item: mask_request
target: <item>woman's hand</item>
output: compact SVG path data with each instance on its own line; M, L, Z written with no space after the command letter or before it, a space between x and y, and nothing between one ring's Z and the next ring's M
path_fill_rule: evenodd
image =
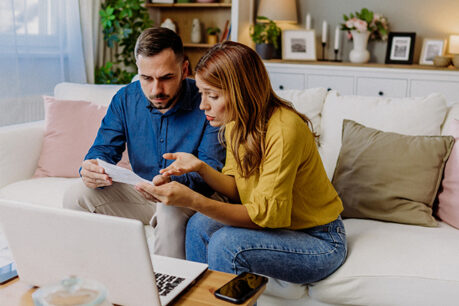
M195 199L199 197L200 195L186 186L175 181L158 186L142 182L136 185L135 187L147 200L156 199L166 205L170 205L184 207L193 208L193 204Z
M182 175L186 173L193 172L199 172L204 163L192 154L180 152L176 153L164 153L163 158L170 160L176 160L172 164L165 168L160 170L160 174L167 176L175 175L177 176Z

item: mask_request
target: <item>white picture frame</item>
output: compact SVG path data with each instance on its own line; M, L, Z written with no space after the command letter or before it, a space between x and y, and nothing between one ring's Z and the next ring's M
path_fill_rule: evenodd
M446 40L442 39L441 39L424 38L421 52L419 64L422 65L434 65L433 59L437 56L441 56L445 54L446 44Z
M317 58L316 54L315 31L313 30L282 30L282 59L301 60L306 60L315 61Z

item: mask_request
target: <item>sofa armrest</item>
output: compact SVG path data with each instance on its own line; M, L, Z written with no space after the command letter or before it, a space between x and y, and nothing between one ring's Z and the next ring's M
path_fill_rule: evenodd
M32 177L37 166L41 150L44 132L44 121L37 121L22 124L0 127L0 188L14 182Z

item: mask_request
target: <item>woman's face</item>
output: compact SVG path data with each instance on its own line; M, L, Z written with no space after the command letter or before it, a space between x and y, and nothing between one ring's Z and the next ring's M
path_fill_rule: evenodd
M219 127L227 123L225 119L226 115L226 98L222 91L216 88L211 86L203 81L199 76L199 74L196 74L195 78L197 86L201 95L201 100L200 109L205 111L206 118L209 122L211 126Z

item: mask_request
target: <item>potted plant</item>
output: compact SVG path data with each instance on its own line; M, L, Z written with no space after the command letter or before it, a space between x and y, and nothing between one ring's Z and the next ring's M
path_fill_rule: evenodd
M101 84L127 84L137 72L137 68L133 54L136 41L139 34L145 29L153 25L147 10L144 6L145 0L105 0L101 5L100 14L104 40L112 55L110 60L105 62L102 67L96 67L95 74L96 83Z
M256 51L263 59L280 58L280 41L281 29L277 26L275 22L266 17L262 16L258 16L256 24L251 26L250 31L250 35L253 41L256 45Z
M220 28L216 27L210 27L208 28L207 29L207 38L208 44L214 45L215 44L218 42L218 33L220 33Z

